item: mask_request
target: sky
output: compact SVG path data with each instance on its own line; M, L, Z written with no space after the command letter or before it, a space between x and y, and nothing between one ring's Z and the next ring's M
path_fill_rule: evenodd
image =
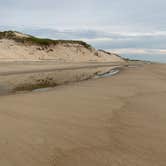
M16 30L38 36L56 39L70 39L83 40L91 44L95 47L112 51L122 54L143 55L164 55L166 58L166 26L165 22L166 18L166 0L91 0L0 0L0 30L10 30L8 29Z

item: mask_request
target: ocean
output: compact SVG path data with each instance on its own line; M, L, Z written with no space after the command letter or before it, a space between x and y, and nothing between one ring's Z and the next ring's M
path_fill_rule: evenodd
M144 60L149 61L162 63L166 63L166 54L157 54L159 55L155 54L134 54L136 55L132 54L122 54L124 55L121 54L122 57L127 58L134 60Z

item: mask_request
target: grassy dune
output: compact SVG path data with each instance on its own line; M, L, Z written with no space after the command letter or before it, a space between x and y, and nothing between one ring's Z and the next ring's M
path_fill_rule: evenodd
M27 36L25 37L19 37L15 34L17 33L20 34L22 33L14 31L3 31L5 32L0 32L0 39L11 39L17 42L23 43L25 44L29 44L40 45L47 46L61 44L78 44L84 46L86 48L91 49L92 47L88 44L87 43L82 41L68 40L55 40L44 38L40 38L29 35L24 35ZM23 34L21 35L23 35L25 34Z

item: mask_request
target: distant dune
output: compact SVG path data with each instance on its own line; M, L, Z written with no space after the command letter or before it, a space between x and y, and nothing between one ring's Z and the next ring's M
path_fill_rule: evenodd
M121 62L124 60L116 54L112 53L109 53L102 50L97 50L83 41L61 40L42 39L29 35L23 34L19 32L11 31L7 31L3 32L0 32L0 60L11 60L55 60L59 62Z

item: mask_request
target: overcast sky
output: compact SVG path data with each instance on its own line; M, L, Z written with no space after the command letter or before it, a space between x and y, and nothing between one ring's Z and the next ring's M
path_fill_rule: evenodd
M165 26L166 14L166 0L103 0L0 0L0 23L3 25L15 25L19 26L23 25L28 26L35 26L51 28L90 28L97 29L95 28L107 29L111 29L116 28L122 31L121 26L126 30L130 30L134 31L135 29L140 30L146 29L147 30L164 30L166 25Z
M22 31L43 37L48 37L66 39L83 39L96 47L100 47L104 49L114 49L122 52L128 50L130 52L135 50L139 52L145 50L145 49L151 51L159 49L162 53L166 50L165 46L166 40L166 0L0 0L0 29L3 30L12 28L13 29Z

